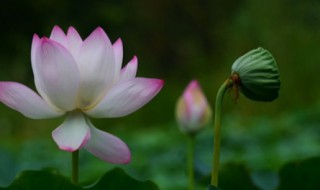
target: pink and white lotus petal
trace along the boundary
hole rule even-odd
[[[58,43],[45,37],[39,40],[35,37],[34,43],[35,49],[31,51],[34,52],[35,56],[33,65],[33,69],[36,85],[38,91],[45,100],[50,103],[54,106],[61,110],[68,111],[72,110],[76,108],[76,97],[78,92],[80,79],[79,71],[76,64],[74,59],[67,49]]]
[[[39,44],[40,46],[40,39],[37,34],[34,34],[33,37],[32,42],[31,53],[31,57],[32,69],[34,70],[37,68],[34,65],[34,64],[36,61],[35,62],[36,52],[37,51]]]
[[[78,32],[70,26],[66,34],[60,27],[55,26],[52,31],[50,38],[45,37],[41,38],[34,34],[32,43],[31,54],[32,69],[34,75],[35,85],[40,96],[27,87],[21,84],[13,82],[0,82],[0,101],[9,107],[16,110],[26,116],[35,119],[50,118],[62,115],[68,113],[64,122],[52,132],[52,136],[60,149],[72,152],[84,147],[90,152],[105,161],[120,164],[125,164],[130,161],[131,155],[128,146],[120,139],[110,134],[95,128],[90,122],[87,116],[91,116],[99,118],[104,117],[119,117],[127,115],[137,110],[151,100],[160,90],[164,83],[161,79],[136,78],[138,60],[136,56],[121,70],[123,58],[123,46],[120,38],[113,45],[103,29],[99,27],[95,30],[83,41]]]
[[[35,66],[36,60],[36,53],[38,49],[39,45],[40,47],[41,42],[40,42],[41,40],[36,33],[35,35],[34,33],[33,37],[31,51],[31,58],[32,68],[34,75],[35,87],[40,86],[40,81],[39,81],[41,78],[35,76],[36,74],[37,73],[38,73],[36,65]],[[39,93],[39,94],[43,95],[45,94],[41,88],[37,88],[37,90]]]
[[[127,115],[137,110],[150,101],[160,90],[164,84],[163,80],[156,79],[140,78],[136,78],[120,83],[119,83],[113,87],[101,101],[98,105],[90,110],[86,111],[87,114],[93,117],[99,118],[108,117],[119,117]]]
[[[86,144],[87,142],[90,138],[90,131],[89,122],[85,116],[80,112],[71,112],[67,117],[65,121],[57,128],[52,132],[52,136],[55,142],[56,142],[60,149],[71,152],[77,150]]]
[[[114,56],[115,60],[115,71],[116,75],[119,75],[120,74],[121,66],[122,68],[123,54],[123,47],[122,40],[119,38],[113,45]],[[118,76],[117,76],[115,77],[120,77]]]
[[[119,82],[122,81],[123,81],[135,78],[137,71],[138,64],[138,60],[136,56],[134,56],[125,67],[121,70]]]
[[[53,118],[64,114],[64,112],[58,111],[48,105],[42,98],[29,88],[19,83],[13,82],[0,82],[0,101],[9,107],[21,113],[29,118],[36,119]]]
[[[59,26],[54,26],[54,27],[51,33],[50,38],[50,39],[55,41],[59,43],[65,47],[66,48],[68,48],[67,39],[66,35],[63,31]]]
[[[95,104],[103,97],[107,90],[113,84],[115,77],[115,62],[112,44],[106,34],[102,28],[98,27],[95,31],[93,31],[87,39],[83,42],[81,47],[79,56],[77,60],[78,66],[80,70],[81,80],[81,85],[79,95],[79,100],[78,104],[81,109],[85,109],[89,108]]]
[[[126,164],[130,162],[131,160],[131,154],[129,149],[127,145],[120,139],[113,135],[103,131],[96,128],[91,124],[90,131],[91,129],[91,137],[90,139],[84,147],[86,149],[91,153],[104,161],[116,164]]]
[[[67,36],[67,40],[68,48],[71,53],[75,58],[79,56],[79,52],[82,44],[83,42],[82,38],[80,36],[77,31],[73,27],[69,27],[68,29]]]

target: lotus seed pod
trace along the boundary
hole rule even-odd
[[[250,51],[239,58],[233,63],[232,68],[232,73],[231,78],[234,83],[247,98],[258,101],[273,101],[279,96],[280,82],[278,68],[276,63],[273,57],[269,51],[260,47]]]

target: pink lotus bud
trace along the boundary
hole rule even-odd
[[[210,107],[205,96],[202,91],[198,81],[194,80],[189,83],[183,94],[178,100],[176,108],[176,117],[179,127],[181,131],[189,134],[193,134],[197,132],[203,128],[210,120],[212,115],[212,112]]]

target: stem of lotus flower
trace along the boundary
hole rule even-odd
[[[187,160],[188,158],[187,164],[188,172],[189,190],[194,190],[194,159],[195,141],[195,136],[191,134],[192,135],[188,135],[188,153]]]
[[[74,184],[78,184],[79,168],[79,150],[75,150],[77,151],[72,152],[72,183]]]
[[[230,77],[222,84],[218,91],[216,98],[215,111],[214,130],[214,142],[213,159],[213,163],[211,181],[211,185],[213,186],[218,187],[218,175],[219,171],[220,145],[220,138],[221,118],[221,113],[223,101],[223,99],[225,92],[233,85],[233,81]]]

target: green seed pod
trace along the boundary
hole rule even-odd
[[[233,63],[232,68],[232,73],[231,78],[234,83],[247,98],[258,101],[271,101],[275,100],[278,96],[280,87],[280,82],[278,68],[276,63],[273,57],[269,51],[259,47],[259,48],[252,50],[240,57]]]

